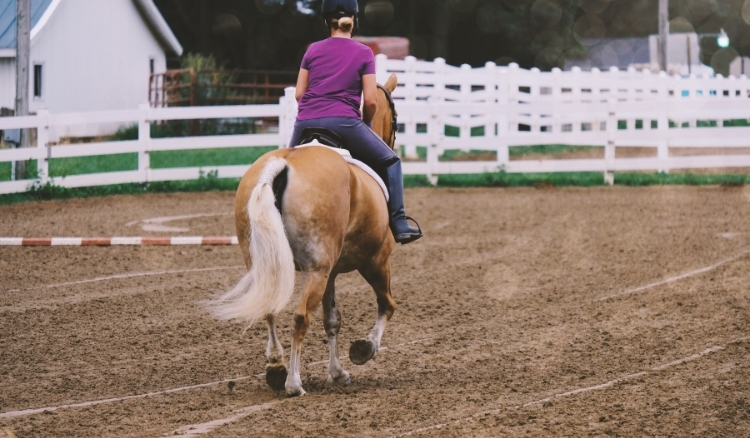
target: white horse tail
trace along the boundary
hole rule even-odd
[[[251,324],[267,315],[280,313],[292,298],[295,278],[295,268],[293,256],[280,213],[275,204],[275,198],[272,187],[274,179],[287,168],[287,162],[281,158],[271,158],[262,171],[258,182],[252,192],[247,205],[250,227],[249,251],[252,265],[250,269],[234,287],[219,298],[213,307],[215,315],[221,319],[241,319]]]

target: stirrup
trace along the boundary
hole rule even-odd
[[[419,239],[419,238],[423,237],[423,233],[419,224],[415,219],[409,216],[404,216],[405,219],[413,221],[416,225],[418,230],[418,234],[402,233],[394,237],[397,242],[403,245],[407,244]],[[403,239],[399,240],[398,236],[404,236]]]

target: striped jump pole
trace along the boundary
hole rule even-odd
[[[179,236],[177,237],[64,237],[37,238],[15,237],[0,237],[0,246],[166,246],[189,245],[219,246],[224,245],[238,245],[238,240],[236,236]]]

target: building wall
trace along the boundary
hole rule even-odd
[[[30,63],[30,112],[47,109],[52,113],[64,113],[137,108],[139,104],[148,101],[148,81],[150,70],[150,59],[154,58],[154,72],[166,71],[166,55],[132,0],[62,0],[41,30],[32,40]],[[12,107],[15,96],[15,60],[11,58],[0,58],[0,106]],[[56,141],[59,137],[104,135],[112,133],[118,126],[92,125],[59,128],[50,132],[51,140]],[[41,64],[43,72],[42,98],[34,97],[34,64]]]
[[[166,60],[164,52],[140,15],[132,0],[62,0],[51,19],[32,42],[31,64],[43,63],[44,87],[42,99],[32,99],[31,111],[46,107],[53,113],[131,108],[148,99],[149,58],[156,59],[156,71],[166,70]]]
[[[668,51],[667,62],[669,64],[691,65],[692,66],[701,64],[699,43],[697,34],[693,33],[675,33],[669,35],[667,53]],[[658,64],[658,35],[651,35],[649,38],[650,52],[650,60],[652,64]]]
[[[0,107],[10,108],[14,108],[15,104],[15,58],[0,58]]]

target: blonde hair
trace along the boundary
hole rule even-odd
[[[354,24],[354,18],[345,16],[337,19],[335,18],[331,19],[331,28],[339,30],[345,32],[351,32],[353,28]]]

